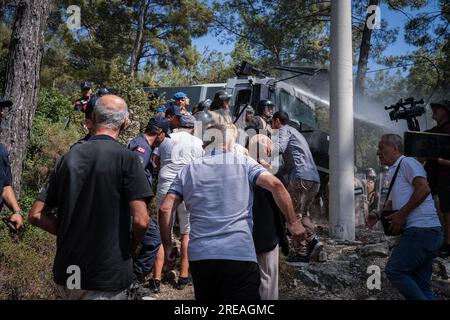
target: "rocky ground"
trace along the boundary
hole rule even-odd
[[[318,234],[325,245],[318,262],[308,264],[286,262],[283,256],[280,252],[280,299],[291,300],[326,300],[394,300],[403,299],[400,295],[390,284],[383,271],[390,253],[396,242],[396,238],[384,236],[383,232],[357,228],[356,241],[337,241],[327,238],[328,231],[326,225],[318,225]],[[450,259],[436,258],[434,265],[433,283],[438,299],[450,299]],[[189,300],[194,299],[193,285],[188,286],[182,290],[178,290],[168,283],[163,283],[159,294],[146,297],[146,299],[159,300],[171,300],[178,299]],[[371,265],[375,269],[379,268],[381,275],[380,289],[368,289],[367,280],[374,272],[368,273],[368,269]]]

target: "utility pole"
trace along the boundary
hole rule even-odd
[[[330,236],[335,239],[348,240],[355,240],[354,178],[354,138],[353,115],[353,91],[352,68],[352,23],[351,0],[340,0],[331,2],[331,49],[330,92],[330,206],[330,217],[329,224]]]

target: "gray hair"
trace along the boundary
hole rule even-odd
[[[402,137],[396,134],[385,134],[381,137],[381,141],[380,142],[388,145],[396,147],[400,152],[403,152],[404,150],[403,142]]]
[[[235,144],[236,141],[234,135],[233,137],[233,132],[232,128],[227,125],[223,124],[217,124],[205,130],[210,137],[215,137],[214,144],[214,145],[218,145],[222,144],[226,146],[231,147]]]
[[[95,119],[95,126],[115,131],[118,131],[128,117],[129,116],[127,104],[124,102],[124,107],[118,110],[113,110],[108,108],[103,104],[101,102],[102,99],[97,99],[94,109]]]

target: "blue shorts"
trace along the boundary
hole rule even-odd
[[[151,219],[146,233],[142,241],[142,248],[140,252],[138,257],[135,259],[133,268],[135,274],[139,274],[146,275],[150,273],[153,267],[156,256],[161,244],[160,233],[159,228],[153,219]]]

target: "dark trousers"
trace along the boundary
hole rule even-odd
[[[437,251],[442,243],[443,235],[440,227],[434,228],[419,228],[413,227],[405,230],[402,235],[397,246],[394,249],[386,266],[385,272],[392,285],[398,289],[405,299],[410,300],[430,300],[434,299],[431,282],[432,272],[432,262],[435,257]]]
[[[254,262],[227,260],[203,260],[199,261],[189,261],[190,265],[194,288],[195,296],[196,300],[204,302],[213,301],[236,300],[260,300],[259,290],[260,282],[260,276],[258,264]]]
[[[154,262],[159,249],[161,244],[160,233],[159,229],[156,223],[151,219],[146,233],[142,241],[142,248],[138,256],[134,261],[133,269],[135,274],[140,276],[144,276],[150,273],[153,267]]]

